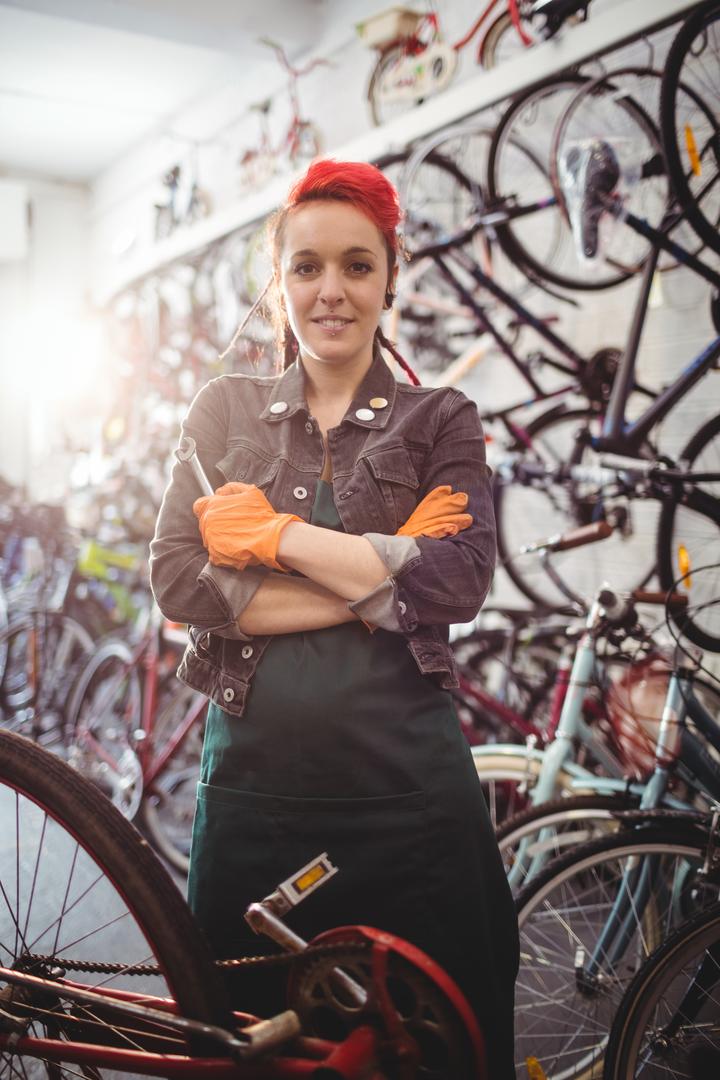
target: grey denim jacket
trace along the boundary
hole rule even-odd
[[[419,669],[447,688],[457,685],[457,670],[448,642],[448,625],[471,620],[480,609],[490,585],[495,557],[495,527],[483,434],[475,403],[453,388],[422,388],[398,383],[378,353],[340,424],[328,432],[334,499],[346,533],[365,535],[388,568],[387,580],[349,607],[369,624],[404,635]],[[253,676],[271,637],[245,635],[235,624],[270,570],[260,566],[238,570],[210,565],[191,506],[200,493],[189,465],[176,463],[160,511],[150,561],[152,589],[159,607],[168,619],[190,624],[190,641],[178,672],[180,678],[232,714],[242,714]],[[276,512],[291,512],[308,522],[324,460],[323,439],[305,400],[303,367],[298,361],[279,376],[225,375],[211,381],[198,393],[183,424],[183,434],[194,438],[201,461],[214,488],[230,480],[253,483],[263,490]],[[455,537],[438,539],[394,535],[426,494],[441,483],[468,494],[473,525]]]

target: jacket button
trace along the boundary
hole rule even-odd
[[[403,601],[399,601],[398,604],[399,610],[402,615],[406,614],[407,609],[407,605]]]
[[[223,699],[229,703],[233,701],[235,696],[235,691],[231,687],[227,687],[223,692]]]
[[[283,401],[275,401],[270,407],[270,412],[275,415],[279,415],[287,411],[289,407],[287,403]]]
[[[243,659],[248,659],[253,656],[254,651],[253,647],[249,645],[244,645],[241,651],[241,655]]]
[[[305,424],[306,433],[310,435],[314,433],[314,426],[312,422],[308,420]]]
[[[306,489],[302,486],[298,486],[293,490],[293,494],[296,499],[301,500],[306,498],[308,493]]]

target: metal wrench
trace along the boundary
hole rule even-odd
[[[179,462],[187,462],[193,470],[203,495],[213,496],[214,490],[204,470],[196,452],[196,444],[194,439],[189,436],[184,436],[181,441],[180,445],[175,451],[175,456]]]

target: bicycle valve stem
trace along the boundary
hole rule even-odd
[[[204,470],[196,452],[196,441],[189,436],[184,436],[179,446],[175,451],[175,455],[178,461],[188,463],[192,469],[200,487],[203,495],[214,495],[214,490]]]

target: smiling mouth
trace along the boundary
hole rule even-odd
[[[339,318],[322,318],[313,320],[316,324],[328,330],[337,331],[351,324],[352,320]]]

